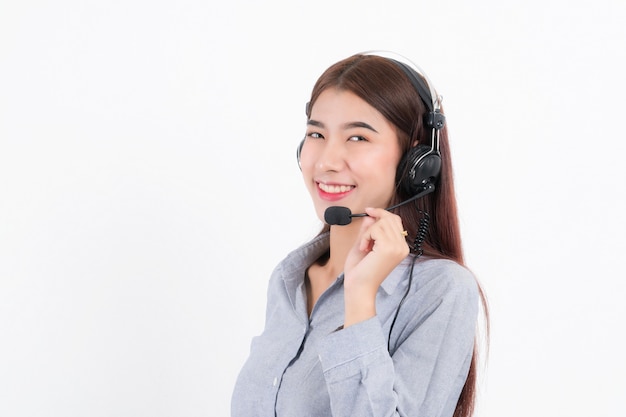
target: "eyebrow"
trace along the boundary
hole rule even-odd
[[[359,128],[364,128],[372,131],[376,133],[378,133],[379,132],[370,125],[364,122],[356,121],[354,122],[349,122],[342,125],[343,130],[344,129]],[[307,125],[323,128],[325,127],[323,123],[322,122],[311,119],[307,120]]]

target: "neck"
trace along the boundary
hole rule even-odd
[[[349,252],[354,245],[359,235],[361,219],[355,218],[349,225],[341,226],[335,225],[330,227],[330,255],[325,267],[331,276],[337,276],[343,272],[346,260]]]

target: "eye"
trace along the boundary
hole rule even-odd
[[[308,132],[306,136],[315,139],[323,139],[324,137],[320,133],[316,132]]]
[[[348,138],[348,141],[356,142],[363,141],[367,141],[367,139],[365,137],[356,135],[357,136],[352,136]]]

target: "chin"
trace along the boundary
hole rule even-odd
[[[326,208],[331,206],[329,206],[321,208],[315,210],[318,218],[321,222],[325,224],[325,221],[324,216]]]

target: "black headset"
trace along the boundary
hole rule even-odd
[[[396,175],[396,182],[402,191],[409,196],[415,195],[423,190],[428,184],[436,185],[441,168],[441,157],[439,149],[440,130],[445,126],[445,117],[441,110],[441,99],[423,71],[408,59],[400,55],[386,51],[371,51],[362,53],[362,55],[371,55],[385,58],[397,65],[407,76],[428,110],[424,118],[424,122],[431,130],[431,145],[419,144],[411,148],[403,157],[399,163]],[[303,138],[297,149],[297,160],[300,167],[301,151],[305,141]]]

